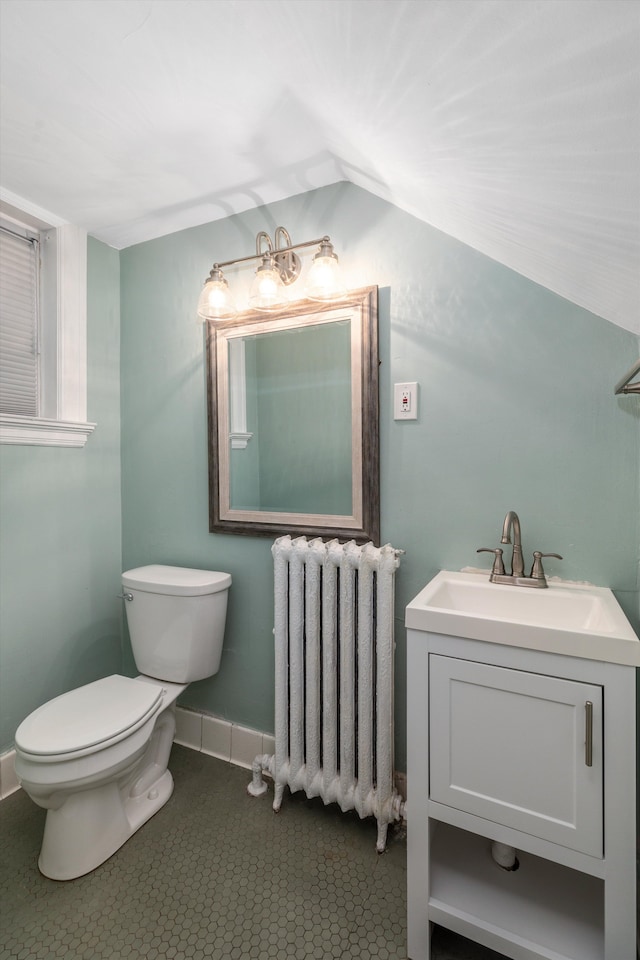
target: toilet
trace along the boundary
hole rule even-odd
[[[173,778],[167,767],[175,730],[175,702],[190,682],[215,675],[220,665],[231,576],[226,573],[150,564],[122,574],[123,593],[133,654],[140,676],[131,678],[114,674],[61,695],[38,708],[20,724],[16,733],[16,774],[23,788],[35,803],[47,810],[43,841],[38,866],[43,875],[56,880],[69,880],[90,872],[110,857],[120,846],[168,801],[173,790]]]

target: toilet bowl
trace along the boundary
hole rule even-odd
[[[16,775],[31,799],[47,811],[43,841],[38,867],[50,879],[67,880],[84,875],[100,865],[169,800],[174,786],[168,763],[175,730],[175,702],[190,682],[216,674],[221,658],[230,574],[153,565],[129,571],[122,576],[132,648],[137,667],[144,672],[136,678],[113,675],[75,689],[39,707],[21,723],[16,733]]]

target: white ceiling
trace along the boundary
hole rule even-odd
[[[634,0],[143,0],[0,0],[2,74],[1,169],[4,198],[22,197],[119,248],[341,180],[349,180],[602,317],[640,335],[640,2]]]

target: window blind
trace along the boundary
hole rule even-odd
[[[36,238],[20,235],[0,225],[0,413],[34,417],[38,415],[38,243]]]

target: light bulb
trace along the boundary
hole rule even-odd
[[[284,285],[273,258],[270,254],[265,254],[261,265],[257,270],[251,289],[249,299],[249,306],[254,309],[265,310],[274,310],[287,303],[288,299]]]
[[[309,299],[318,300],[328,300],[340,298],[346,294],[346,289],[342,281],[337,257],[333,250],[332,244],[325,238],[313,260],[307,277],[306,292]]]
[[[204,320],[209,319],[229,319],[235,316],[237,312],[226,280],[218,266],[214,265],[200,295],[197,308],[198,317]]]

